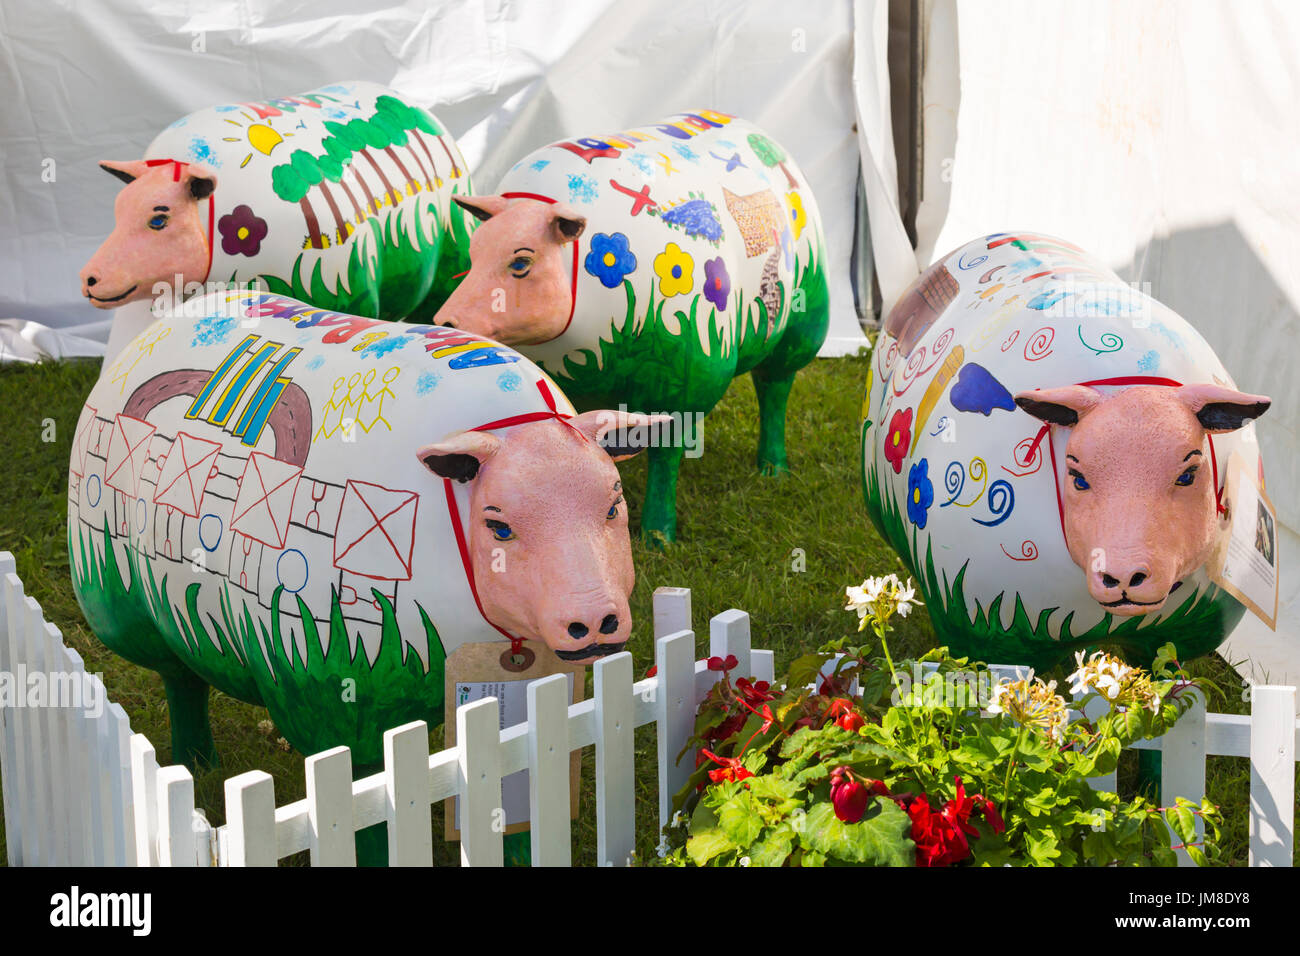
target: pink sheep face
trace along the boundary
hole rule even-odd
[[[420,449],[416,455],[439,477],[472,482],[469,510],[464,518],[475,583],[487,620],[513,635],[544,642],[564,660],[588,661],[623,649],[632,628],[628,601],[635,581],[628,529],[627,507],[615,461],[630,457],[637,449],[608,446],[610,434],[629,427],[650,425],[662,418],[594,410],[564,422],[553,420],[522,425],[504,437],[477,431],[460,432]]]
[[[1066,451],[1063,505],[1069,555],[1085,572],[1089,592],[1107,611],[1120,617],[1158,613],[1184,578],[1206,563],[1220,529],[1207,434],[1230,433],[1268,409],[1271,399],[1212,385],[1191,385],[1178,388],[1158,386],[1134,387],[1108,396],[1084,385],[1024,392],[1015,395],[1017,405],[1045,422],[1072,428]]]
[[[178,299],[186,283],[205,281],[209,260],[209,248],[199,207],[211,195],[216,185],[215,177],[203,169],[185,165],[169,163],[150,166],[143,160],[124,162],[104,162],[99,165],[128,184],[115,199],[115,228],[81,271],[82,295],[96,308],[112,309],[129,302],[153,299],[157,283],[175,284],[179,275],[182,286],[173,292]]]
[[[473,234],[470,244],[471,270],[435,317],[434,321],[514,346],[538,344],[562,334],[572,312],[571,245],[584,231],[587,220],[564,204],[528,199],[509,200],[500,196],[456,197],[455,201],[484,223]]]

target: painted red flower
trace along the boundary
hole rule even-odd
[[[911,430],[913,414],[913,410],[909,408],[894,413],[891,419],[885,442],[884,454],[886,459],[892,466],[896,474],[901,474],[903,461],[907,456],[911,441]]]

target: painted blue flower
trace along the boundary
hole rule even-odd
[[[926,526],[928,510],[934,500],[934,487],[928,476],[928,459],[923,458],[909,469],[907,508],[908,519],[920,529]]]
[[[628,237],[622,233],[607,234],[598,233],[591,238],[589,251],[585,259],[586,271],[600,280],[606,288],[617,288],[625,277],[637,268],[636,256],[630,252]]]

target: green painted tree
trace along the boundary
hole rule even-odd
[[[786,177],[790,189],[798,189],[798,184],[786,167],[785,162],[788,157],[781,147],[764,135],[757,133],[750,133],[747,139],[750,146],[759,160],[768,168],[779,166]]]

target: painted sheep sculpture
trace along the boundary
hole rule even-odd
[[[714,110],[699,110],[615,134],[554,143],[525,157],[504,177],[497,195],[455,199],[483,222],[471,237],[471,270],[435,317],[435,321],[496,339],[521,350],[545,369],[580,408],[615,407],[671,414],[677,434],[650,447],[648,487],[641,525],[649,540],[674,540],[676,530],[676,480],[683,453],[699,447],[698,423],[721,399],[735,376],[751,372],[760,407],[758,465],[766,475],[786,471],[785,411],[795,373],[815,357],[828,331],[824,240],[815,201],[803,175],[779,145],[746,121]]]
[[[645,418],[592,411],[580,416],[539,368],[508,347],[440,326],[385,322],[321,310],[273,294],[248,291],[205,294],[160,319],[125,349],[131,370],[119,380],[101,377],[84,406],[75,433],[69,481],[69,545],[77,597],[93,632],[115,652],[162,675],[170,707],[174,760],[192,764],[216,759],[206,713],[209,685],[243,701],[266,706],[285,739],[304,754],[347,744],[360,770],[381,762],[383,731],[410,720],[443,721],[444,658],[464,643],[513,639],[544,643],[566,661],[587,661],[622,648],[631,630],[628,600],[634,581],[627,518],[615,461],[636,451],[625,443]]]
[[[1069,243],[1035,233],[997,234],[970,242],[930,267],[890,311],[871,360],[861,431],[864,493],[869,516],[918,579],[940,640],[963,656],[1049,668],[1081,648],[1112,642],[1143,663],[1171,640],[1185,659],[1214,649],[1239,620],[1245,608],[1208,578],[1204,565],[1228,526],[1219,509],[1228,463],[1235,455],[1262,484],[1263,470],[1252,422],[1270,406],[1269,398],[1240,392],[1207,343],[1187,322]]]
[[[458,274],[468,268],[468,225],[462,210],[451,202],[453,194],[470,192],[469,174],[457,146],[432,113],[404,102],[396,92],[370,82],[339,83],[296,96],[210,107],[176,121],[153,140],[143,159],[99,164],[127,184],[115,200],[115,228],[81,271],[82,293],[94,307],[109,309],[166,295],[179,301],[212,283],[249,285],[260,279],[266,289],[332,310],[387,319],[427,320],[446,299]],[[110,344],[110,357],[153,319],[139,308]]]

